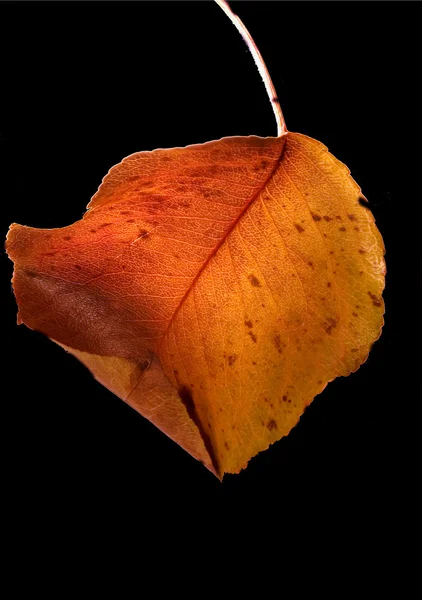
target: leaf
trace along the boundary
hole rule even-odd
[[[343,164],[336,160],[321,143],[300,134],[286,133],[278,138],[233,137],[194,146],[133,154],[111,169],[90,203],[83,219],[68,227],[48,231],[12,224],[6,246],[15,267],[13,283],[19,307],[19,322],[44,333],[82,361],[100,382],[146,417],[218,476],[242,470],[250,458],[289,432],[312,399],[335,377],[348,375],[364,362],[383,325],[384,250],[382,239],[358,187]]]

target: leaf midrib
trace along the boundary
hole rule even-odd
[[[257,200],[261,193],[267,186],[277,172],[282,159],[288,133],[285,133],[282,137],[273,139],[283,139],[284,141],[279,157],[275,161],[273,168],[265,180],[262,184],[246,203],[232,223],[205,260],[194,277],[173,313],[169,321],[157,347],[156,353],[159,354],[162,345],[173,323],[188,297],[202,274],[212,259],[217,253],[232,232],[236,227],[244,214],[246,214],[252,204]]]

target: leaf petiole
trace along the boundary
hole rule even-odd
[[[287,133],[287,129],[275,88],[267,68],[261,54],[258,49],[251,35],[239,17],[234,14],[226,0],[214,0],[230,19],[241,35],[248,47],[254,59],[255,63],[262,78],[274,113],[277,125],[277,136],[280,137]]]

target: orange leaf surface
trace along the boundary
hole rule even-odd
[[[365,361],[372,344],[379,336],[383,322],[384,247],[372,216],[347,168],[330,154],[321,143],[300,134],[287,133],[277,138],[233,137],[194,146],[133,154],[113,167],[94,196],[83,219],[70,226],[48,231],[12,224],[6,246],[15,267],[13,284],[19,307],[19,321],[47,335],[81,360],[100,382],[147,418],[217,475],[239,472],[253,456],[290,431],[308,404],[335,377],[349,374]]]

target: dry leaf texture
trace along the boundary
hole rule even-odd
[[[47,335],[78,357],[100,382],[141,413],[219,476],[240,471],[251,457],[292,430],[307,405],[334,378],[355,371],[366,358],[373,342],[379,337],[383,321],[384,247],[374,220],[347,168],[330,154],[322,144],[303,135],[289,133],[279,138],[233,137],[190,147],[136,153],[112,168],[88,206],[83,219],[68,227],[46,231],[12,224],[6,247],[15,265],[14,288],[19,307],[19,321]]]

